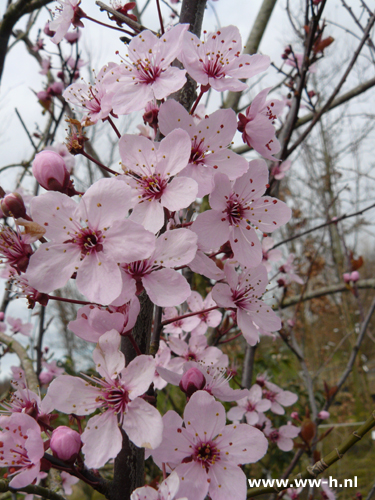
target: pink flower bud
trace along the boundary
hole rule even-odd
[[[0,202],[1,209],[3,213],[6,217],[23,218],[27,217],[26,210],[22,197],[19,193],[12,193],[5,196]]]
[[[345,273],[344,272],[343,277],[345,283],[349,283],[351,279],[351,277],[350,273]]]
[[[291,414],[291,418],[295,420],[299,420],[298,421],[300,420],[298,412],[292,412]]]
[[[48,371],[42,371],[39,375],[39,380],[42,385],[46,385],[50,383],[54,377],[54,374]]]
[[[350,276],[350,280],[353,282],[354,282],[358,281],[360,276],[359,275],[358,271],[353,271]]]
[[[65,163],[61,156],[57,153],[52,151],[47,150],[41,152],[36,155],[32,165],[32,171],[34,176],[40,185],[46,189],[66,193],[70,182],[70,176],[65,166]]]
[[[324,410],[320,412],[319,411],[318,417],[319,419],[324,420],[329,418],[330,417],[330,413],[328,411],[324,411]]]
[[[191,397],[193,393],[199,390],[202,390],[206,383],[206,379],[202,373],[198,368],[192,367],[183,375],[179,385],[180,389],[188,396],[186,397]]]
[[[4,312],[0,312],[0,321],[3,321],[5,316]]]
[[[65,37],[64,37],[66,41],[72,45],[78,41],[80,39],[81,35],[82,32],[78,30],[75,31],[66,33]]]
[[[48,87],[47,92],[52,96],[56,96],[61,95],[64,90],[65,87],[63,82],[59,81],[58,82],[54,82],[51,86]]]
[[[50,443],[50,447],[52,451],[54,456],[66,462],[74,462],[77,457],[81,447],[81,438],[79,433],[66,426],[60,426],[52,432]]]
[[[55,32],[51,30],[50,30],[49,26],[49,22],[47,22],[43,30],[43,31],[47,36],[51,37],[55,35]]]

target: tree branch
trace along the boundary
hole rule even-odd
[[[20,492],[37,495],[43,498],[50,500],[65,500],[65,498],[59,494],[49,489],[36,485],[30,485],[20,489],[16,489],[9,487],[9,480],[2,479],[0,482],[0,492],[5,492],[9,491],[15,493]]]

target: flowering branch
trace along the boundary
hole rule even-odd
[[[36,485],[30,485],[20,489],[16,489],[9,487],[9,481],[3,478],[0,482],[0,492],[5,492],[9,491],[13,493],[22,492],[29,494],[36,495],[49,500],[65,500],[65,498],[59,494],[49,489]]]

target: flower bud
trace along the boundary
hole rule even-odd
[[[44,27],[43,31],[47,36],[51,37],[55,35],[55,31],[52,31],[49,26],[49,22],[48,21]]]
[[[76,31],[66,33],[65,37],[64,37],[66,41],[72,45],[78,41],[80,39],[81,35],[81,31],[77,30],[74,30]]]
[[[58,82],[54,82],[52,85],[48,87],[47,92],[52,96],[56,96],[61,95],[64,90],[64,83],[60,81],[56,81]]]
[[[70,176],[65,166],[65,162],[59,154],[55,152],[46,150],[41,152],[36,155],[32,165],[32,171],[34,176],[40,185],[47,190],[51,190],[66,193],[70,180]]]
[[[292,412],[291,414],[291,418],[298,421],[300,420],[298,412]]]
[[[203,389],[206,383],[206,379],[202,373],[198,368],[192,367],[183,375],[179,385],[180,389],[188,396],[186,397],[191,397],[193,393],[199,390]]]
[[[50,443],[50,447],[52,451],[54,456],[66,462],[74,462],[76,459],[81,448],[81,438],[79,433],[66,426],[60,426],[52,432]]]
[[[27,217],[26,213],[26,209],[21,195],[17,192],[6,195],[0,202],[0,206],[3,213],[6,217],[23,218]]]
[[[359,275],[358,271],[353,271],[350,276],[351,281],[354,282],[358,281],[359,279]]]
[[[318,413],[318,418],[322,420],[328,419],[330,417],[330,413],[328,411],[324,411],[324,410]]]

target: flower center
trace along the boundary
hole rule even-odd
[[[118,413],[122,414],[126,412],[127,406],[130,401],[129,394],[127,390],[120,386],[109,387],[105,392],[103,396],[103,406],[107,406],[109,408],[113,409],[116,414]]]
[[[265,390],[263,394],[264,398],[270,400],[271,402],[275,402],[276,400],[277,393],[274,392],[269,390]]]
[[[77,237],[72,241],[77,244],[81,249],[82,256],[89,255],[94,252],[99,252],[103,250],[103,242],[104,238],[101,231],[96,231],[88,227],[87,228],[83,228],[78,232]]]
[[[207,442],[201,442],[196,445],[194,455],[194,459],[199,462],[202,466],[206,468],[206,471],[208,471],[210,466],[215,464],[216,460],[220,460],[220,450],[218,450],[215,444],[211,441]]]
[[[143,192],[142,197],[146,200],[159,200],[162,196],[165,189],[167,185],[167,180],[161,178],[160,173],[152,176],[143,178],[138,182],[141,184]]]
[[[245,218],[245,210],[247,207],[237,200],[235,200],[231,197],[227,202],[227,206],[223,213],[225,213],[227,217],[227,219],[231,225],[238,225],[239,222]]]
[[[274,443],[276,443],[278,441],[279,437],[279,431],[277,430],[275,430],[271,432],[268,437],[269,437],[270,441]]]
[[[139,59],[134,65],[138,72],[139,83],[143,83],[150,84],[154,83],[161,73],[162,69],[156,66],[148,59],[143,60]]]

